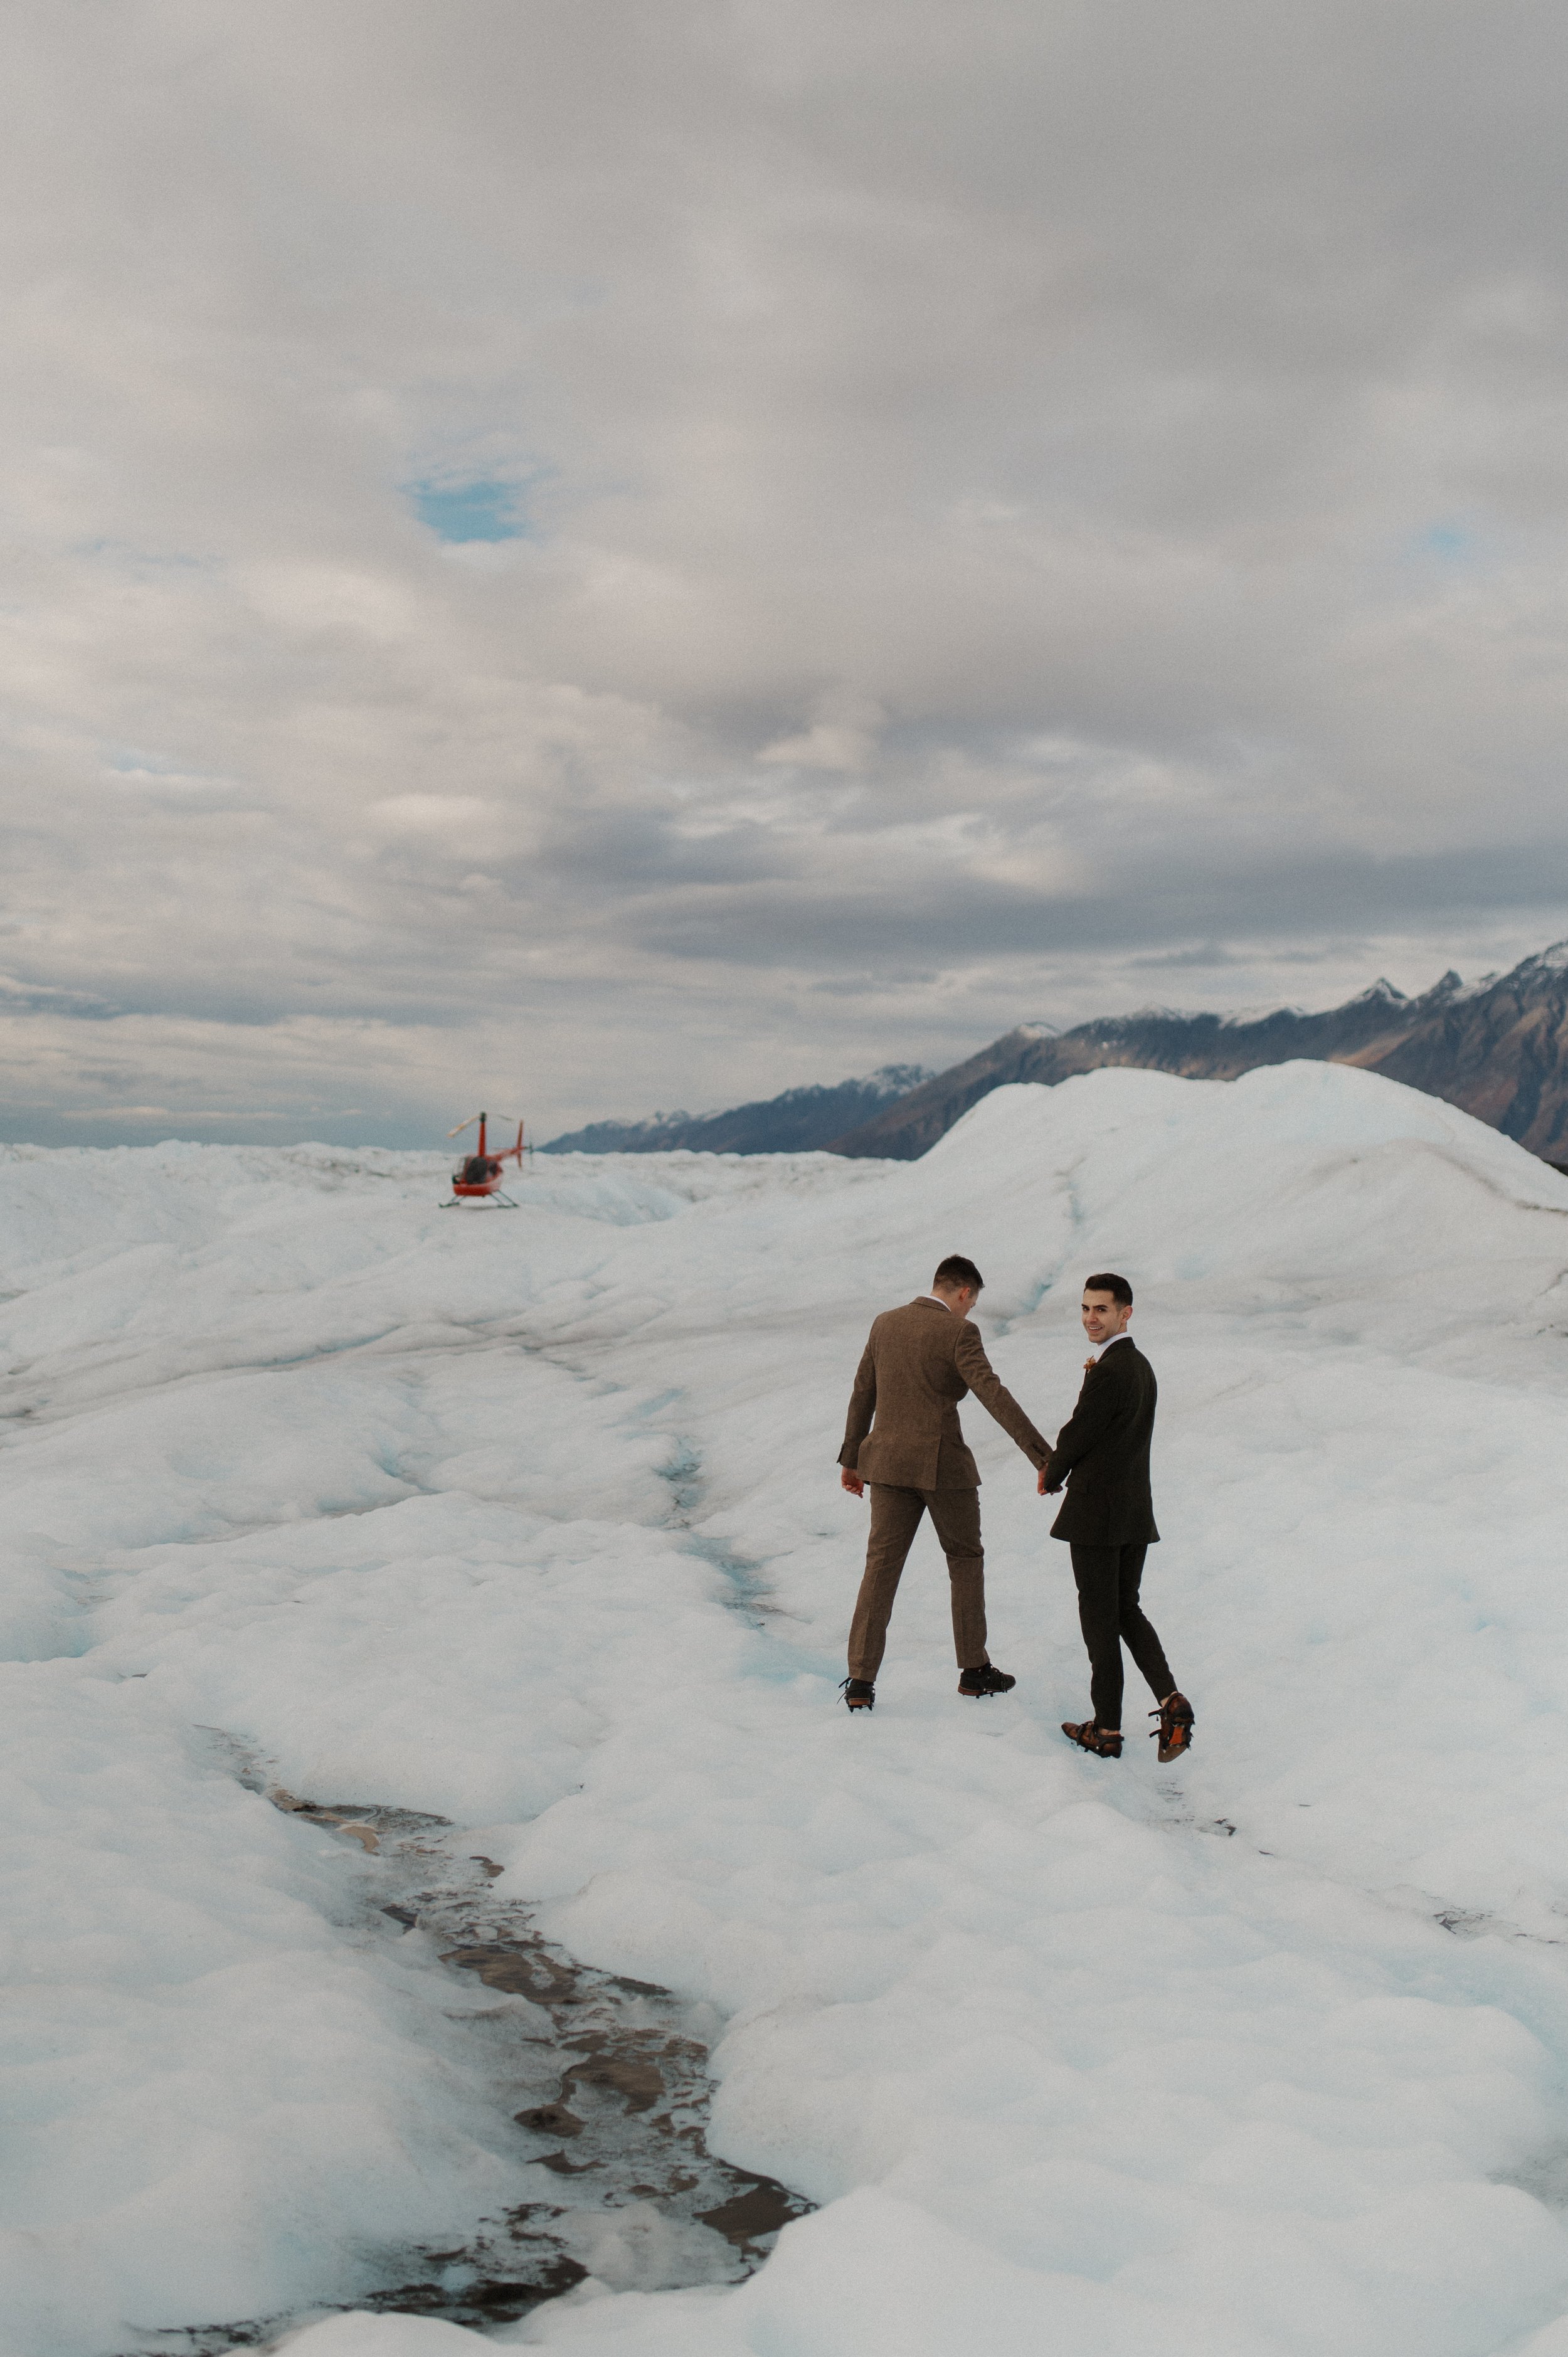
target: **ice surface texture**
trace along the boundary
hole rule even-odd
[[[462,2229],[505,2191],[512,2135],[446,2012],[488,1998],[365,1936],[345,1898],[343,1847],[236,1784],[199,1727],[249,1743],[294,1792],[360,1797],[456,1819],[574,1954],[708,2001],[725,2016],[714,2147],[824,2203],[739,2290],[583,2289],[502,2334],[591,2357],[939,2357],[1090,2346],[1102,2357],[1474,2357],[1568,2352],[1568,1803],[1565,1800],[1568,1182],[1444,1104],[1353,1070],[1304,1064],[1212,1084],[1125,1070],[992,1094],[919,1163],[560,1157],[523,1183],[519,1214],[440,1212],[442,1157],[217,1149],[0,1154],[5,1666],[7,2015],[3,2341],[8,2357],[104,2357],[160,2329],[351,2301],[385,2249]],[[1080,1276],[1125,1268],[1162,1392],[1148,1604],[1200,1719],[1197,1749],[1177,1771],[1070,1754],[1056,1730],[1086,1693],[1069,1577],[1024,1459],[972,1408],[989,1545],[993,1652],[1021,1681],[1003,1702],[958,1699],[940,1557],[917,1543],[870,1725],[835,1705],[865,1511],[835,1486],[843,1402],[866,1324],[964,1250],[991,1279],[980,1319],[1003,1379],[1048,1431],[1077,1394]],[[483,2341],[429,2320],[341,2316],[295,2338],[303,2357],[418,2357]]]

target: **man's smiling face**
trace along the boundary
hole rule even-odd
[[[1098,1346],[1125,1331],[1132,1314],[1132,1305],[1119,1303],[1110,1292],[1086,1290],[1082,1297],[1081,1315],[1084,1331],[1090,1342]]]

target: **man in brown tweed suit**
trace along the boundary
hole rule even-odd
[[[942,1261],[928,1293],[875,1318],[857,1372],[839,1462],[843,1488],[858,1497],[871,1488],[871,1523],[866,1563],[852,1624],[844,1693],[849,1709],[870,1708],[898,1580],[921,1517],[928,1511],[948,1562],[960,1694],[980,1696],[1009,1690],[1016,1681],[989,1663],[977,1469],[961,1434],[956,1405],[971,1390],[1038,1469],[1051,1456],[1048,1445],[995,1375],[970,1315],[983,1282],[972,1261],[955,1254]]]

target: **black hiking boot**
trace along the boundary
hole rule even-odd
[[[972,1697],[983,1697],[1007,1692],[1016,1684],[1016,1679],[988,1663],[977,1667],[962,1669],[957,1689],[961,1695]]]
[[[1151,1738],[1158,1741],[1157,1758],[1160,1764],[1168,1764],[1190,1748],[1195,1723],[1193,1709],[1187,1698],[1178,1690],[1170,1695],[1152,1716],[1158,1717],[1159,1727],[1150,1730]]]
[[[843,1695],[846,1706],[851,1712],[873,1709],[875,1702],[875,1687],[872,1682],[850,1676],[840,1682],[840,1689]]]

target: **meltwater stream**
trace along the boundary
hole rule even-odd
[[[113,2357],[218,2357],[233,2349],[263,2347],[292,2327],[341,2309],[411,2314],[481,2329],[514,2320],[593,2276],[614,2289],[658,2289],[738,2282],[763,2262],[782,2226],[812,2206],[772,2179],[737,2169],[709,2153],[704,2132],[712,2093],[707,2042],[715,2017],[656,1985],[582,1965],[536,1932],[527,1905],[497,1900],[490,1887],[500,1868],[466,1848],[467,1836],[445,1818],[378,1804],[311,1803],[268,1784],[225,1738],[231,1767],[279,1806],[373,1853],[374,1902],[390,1925],[429,1944],[431,1970],[472,1974],[499,1995],[525,2001],[481,2019],[499,2032],[492,2062],[498,2095],[512,2113],[517,2133],[517,2201],[478,2222],[465,2239],[363,2254],[365,2287],[306,2311],[175,2330],[142,2329]]]

